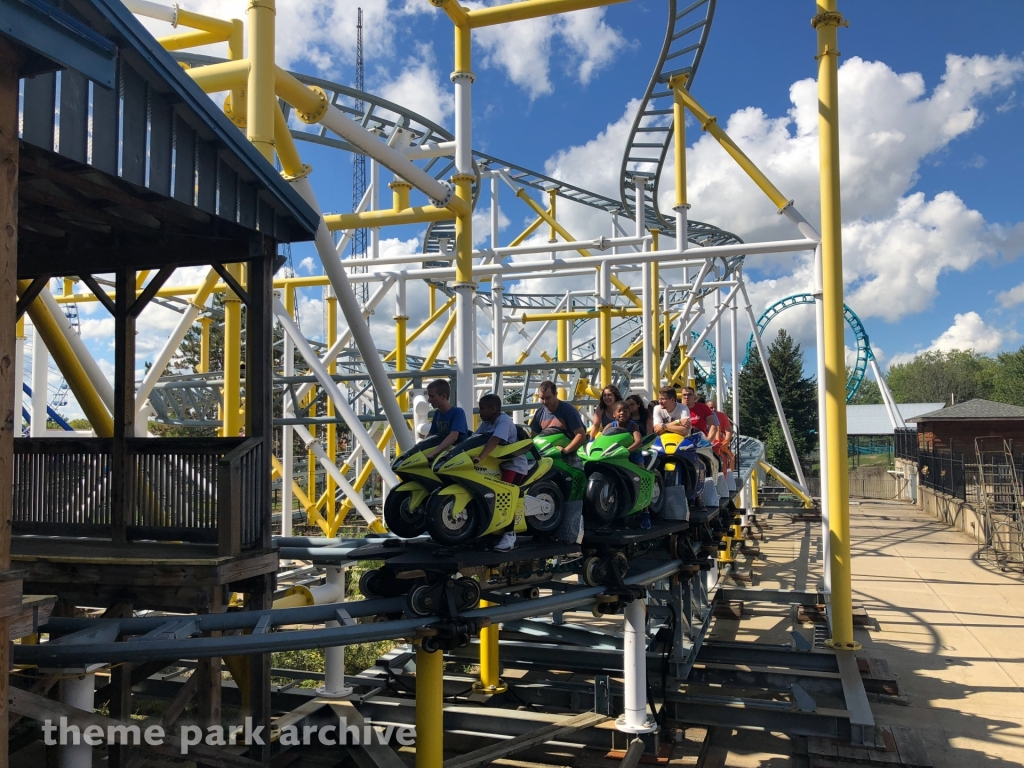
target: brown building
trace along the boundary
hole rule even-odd
[[[982,450],[1003,450],[1004,443],[1009,451],[1016,455],[1024,454],[1024,407],[1017,406],[980,399],[973,399],[968,401],[908,419],[909,423],[916,423],[919,445],[921,450],[942,451],[972,457],[977,453],[978,440]]]

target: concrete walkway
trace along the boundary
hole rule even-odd
[[[854,600],[864,605],[874,626],[856,631],[865,656],[885,658],[896,673],[910,705],[872,704],[877,722],[912,726],[920,733],[936,768],[1018,768],[1024,764],[1024,575],[1003,572],[977,555],[977,544],[907,504],[864,502],[851,507],[851,529],[853,548]]]

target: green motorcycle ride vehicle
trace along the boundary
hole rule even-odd
[[[392,469],[402,482],[388,493],[383,509],[383,519],[389,531],[403,538],[413,538],[426,532],[426,503],[431,494],[445,484],[432,468],[432,461],[425,455],[440,444],[443,438],[437,435],[433,435],[416,444],[411,450],[396,457],[392,464]]]
[[[553,473],[551,477],[559,486],[566,504],[583,501],[587,482],[586,474],[580,461],[575,455],[567,456],[560,449],[569,445],[572,439],[560,428],[550,428],[542,431],[533,438],[534,445],[541,456],[551,458],[553,465]]]
[[[584,517],[600,526],[607,526],[645,510],[658,516],[664,508],[664,482],[660,472],[633,462],[629,448],[633,442],[633,432],[616,428],[605,434],[601,434],[580,451],[587,479],[584,501]],[[643,439],[639,450],[653,443],[656,437],[652,434]]]
[[[472,460],[478,456],[491,436],[487,434],[472,436],[449,449],[434,462],[434,469],[444,485],[432,493],[426,503],[426,528],[433,540],[446,545],[461,545],[500,533],[511,524],[516,533],[529,531],[535,535],[548,535],[556,531],[561,523],[564,504],[558,484],[547,478],[553,465],[550,458],[537,456],[531,439],[521,432],[521,440],[497,448],[477,464]],[[520,486],[501,481],[501,463],[515,455],[532,454],[535,461]]]

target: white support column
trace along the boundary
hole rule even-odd
[[[739,392],[738,381],[739,371],[738,350],[739,346],[738,339],[738,288],[733,287],[728,298],[730,306],[730,351],[732,410],[733,435],[739,435]],[[750,509],[742,500],[746,498],[747,488],[744,484],[740,505],[745,509]],[[733,473],[737,470],[739,466],[734,466]],[[745,516],[744,523],[750,522]]]
[[[455,333],[455,365],[457,373],[456,405],[463,408],[468,418],[472,414],[475,403],[473,363],[475,358],[475,320],[474,297],[476,286],[471,277],[467,282],[464,277],[454,283],[456,320]],[[472,176],[474,172],[472,164],[472,85],[475,77],[472,72],[453,72],[451,78],[454,84],[455,104],[455,176]],[[472,216],[465,219],[463,235],[472,243]],[[456,251],[465,246],[461,243],[456,243]]]
[[[94,709],[95,673],[76,674],[80,670],[61,670],[66,676],[60,680],[61,702],[65,705],[91,714]],[[91,745],[81,742],[77,744],[69,743],[60,747],[60,768],[93,768],[93,749]]]
[[[496,174],[492,173],[490,178],[491,208],[490,216],[491,234],[491,248],[495,249],[499,247],[500,210],[498,205],[499,197],[500,177]]]
[[[740,283],[740,289],[743,294],[747,316],[771,393],[791,458],[802,490],[806,491],[806,481],[792,437],[786,417],[770,367],[763,341],[758,331],[756,319],[744,284]]]
[[[13,421],[15,438],[22,437],[23,421],[23,388],[24,372],[25,324],[24,322],[17,326],[21,334],[16,337],[15,354],[15,370],[14,416]]]
[[[688,322],[690,312],[696,302],[701,286],[710,270],[712,262],[709,258],[701,268],[692,286],[686,303],[677,320],[677,325],[667,349],[663,351],[663,355],[660,364],[660,373],[665,374],[671,361],[672,353],[679,345],[684,333],[688,332],[692,322]]]
[[[641,266],[642,303],[642,369],[644,397],[649,400],[654,398],[656,374],[654,370],[654,336],[656,330],[653,326],[652,312],[656,287],[653,283],[653,266],[649,262]],[[647,178],[642,176],[634,176],[636,200],[635,236],[639,238],[646,234],[646,197],[645,193]]]
[[[876,360],[872,356],[869,361],[872,372],[879,386],[880,393],[887,411],[890,421],[894,429],[905,428],[906,424],[883,377]]]
[[[714,343],[716,352],[715,371],[716,382],[715,391],[715,406],[717,410],[723,410],[724,404],[723,398],[724,388],[724,373],[721,326],[722,328],[723,304],[721,298],[721,288],[715,290],[715,308]]]
[[[368,324],[357,301],[345,270],[337,256],[333,241],[321,214],[320,225],[316,234],[315,244],[326,274],[339,299],[339,304],[366,367],[368,375],[395,435],[396,441],[403,452],[411,449],[415,441],[406,424],[405,418],[369,330]],[[317,213],[321,210],[308,178],[302,177],[291,182],[296,191]],[[296,347],[306,354],[302,347],[305,342],[304,336],[301,343],[295,338]],[[364,446],[367,451],[373,450],[380,455],[374,446]],[[365,430],[361,430],[358,434],[365,434]]]
[[[325,649],[325,677],[324,686],[316,690],[319,695],[336,697],[347,696],[353,692],[353,688],[345,685],[345,646],[334,646]],[[341,598],[335,602],[345,603],[345,566],[327,565],[326,570],[326,584],[340,590]],[[340,623],[336,620],[324,623],[327,628],[339,627]]]
[[[379,171],[380,165],[375,159],[370,158],[371,183],[370,210],[380,210],[380,176]],[[370,258],[377,259],[380,257],[379,249],[380,245],[380,227],[370,228],[371,246]]]
[[[282,425],[281,442],[282,489],[281,522],[281,536],[291,536],[292,530],[292,516],[293,494],[292,488],[293,472],[293,431],[291,425]],[[294,348],[292,340],[287,333],[283,333],[282,345],[283,361],[283,374],[286,378],[294,375]],[[282,398],[282,418],[286,419],[293,414],[292,398],[286,390]]]
[[[291,336],[296,347],[335,406],[336,413],[340,415],[373,464],[385,484],[392,487],[398,485],[399,481],[373,439],[363,425],[336,383],[327,371],[279,300],[274,301],[274,312],[278,317],[286,334]],[[305,428],[296,426],[295,431],[306,443],[313,439],[302,436],[310,434]],[[339,484],[344,490],[348,484],[342,476]],[[312,448],[315,453],[320,444],[314,440]],[[396,423],[392,423],[393,431],[398,432]],[[401,426],[405,428],[405,419],[401,417]],[[413,436],[405,429],[406,433],[411,440]],[[389,392],[394,393],[387,384]]]
[[[504,365],[502,340],[504,332],[503,325],[503,283],[500,275],[495,275],[492,279],[491,287],[492,305],[491,319],[492,323],[491,345],[492,365],[497,366]],[[500,375],[497,371],[493,377],[492,391],[502,397],[502,380]],[[492,194],[496,194],[497,179],[492,179]],[[492,232],[492,243],[496,242],[496,228]],[[492,204],[496,197],[491,200]],[[492,219],[492,227],[494,223]]]
[[[624,614],[624,646],[623,661],[624,683],[624,713],[617,720],[615,724],[617,730],[628,733],[650,733],[657,729],[657,724],[648,718],[646,689],[647,681],[646,656],[647,652],[646,639],[646,607],[643,599],[635,599],[625,605]]]
[[[816,340],[816,371],[817,377],[820,496],[823,551],[823,574],[824,578],[823,589],[825,593],[831,593],[831,568],[826,565],[831,563],[830,554],[829,504],[828,461],[826,403],[825,382],[826,378],[824,340],[824,307],[822,299],[822,248],[819,243],[814,253],[814,281]]]
[[[49,355],[41,334],[33,327],[32,382],[30,437],[45,437],[46,433],[47,415],[46,409],[48,398],[48,369]]]

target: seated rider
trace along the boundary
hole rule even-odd
[[[498,395],[490,393],[483,396],[479,402],[479,411],[481,423],[475,434],[482,435],[491,435],[478,456],[473,459],[474,463],[478,463],[493,452],[500,445],[507,445],[519,441],[517,429],[511,418],[501,411],[502,401]],[[525,456],[519,455],[508,459],[500,464],[502,482],[520,485],[525,478],[528,470],[528,464]],[[515,548],[516,536],[514,530],[507,530],[494,548],[498,551],[507,551]]]
[[[585,443],[587,432],[579,412],[569,403],[560,401],[557,394],[557,388],[553,381],[548,380],[540,383],[537,390],[537,397],[541,404],[530,423],[530,431],[536,436],[546,429],[561,429],[570,440],[569,444],[560,449],[563,454],[572,455]]]
[[[615,406],[613,412],[615,419],[604,428],[601,434],[608,434],[617,429],[623,429],[632,433],[633,441],[629,447],[631,461],[644,467],[642,452],[639,450],[642,443],[642,435],[639,425],[630,418],[630,408],[627,401],[619,401]],[[649,512],[645,509],[641,515],[641,527],[648,530],[651,526]]]
[[[678,402],[676,391],[673,387],[667,386],[659,390],[658,405],[654,407],[652,416],[654,433],[661,435],[668,432],[685,436],[690,435],[690,411],[686,406]]]
[[[631,461],[643,465],[643,458],[639,449],[642,442],[642,433],[638,423],[630,418],[630,409],[627,401],[619,401],[613,411],[614,419],[603,429],[602,434],[610,434],[613,429],[622,429],[631,432],[633,436],[633,442],[629,447]]]
[[[692,387],[684,387],[682,391],[683,404],[690,410],[690,424],[694,430],[702,432],[710,443],[714,443],[719,433],[719,423],[714,413],[706,403],[697,398],[695,391]]]
[[[468,425],[464,409],[450,404],[451,389],[450,385],[446,380],[438,379],[431,382],[427,387],[427,401],[435,411],[428,434],[442,437],[441,443],[424,454],[430,462],[450,447],[465,438],[469,434]]]

